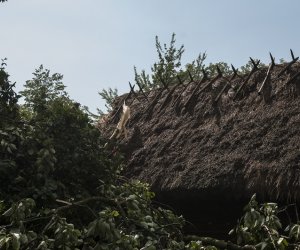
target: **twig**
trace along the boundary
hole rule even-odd
[[[128,226],[129,224],[128,223],[126,214],[120,203],[116,200],[115,201],[115,202],[120,212],[120,213],[123,217],[126,225]]]
[[[160,229],[165,228],[171,226],[181,226],[181,224],[179,223],[169,223],[171,224],[166,224],[159,227],[156,229]]]
[[[296,204],[294,203],[287,205],[283,207],[283,208],[278,211],[278,215],[279,214],[284,212],[286,215],[288,219],[290,225],[291,223],[292,225],[292,221],[290,216],[287,210],[289,207],[296,206]]]
[[[9,228],[15,225],[12,224],[14,223],[9,223],[11,224],[5,225],[0,226],[0,229],[4,229]]]
[[[194,80],[190,71],[188,69],[187,71],[189,75],[191,83],[192,82],[194,82]]]
[[[268,227],[264,224],[262,226],[266,231],[267,232],[270,239],[275,250],[279,250],[278,249],[273,238],[271,233]]]
[[[64,202],[68,204],[67,205],[59,207],[54,210],[55,212],[59,212],[63,210],[71,208],[73,206],[80,206],[86,203],[88,203],[92,201],[101,201],[115,204],[115,202],[114,200],[102,197],[94,196],[96,197],[92,197],[73,203],[69,203],[66,201]],[[59,200],[60,202],[62,201],[60,200]]]
[[[299,218],[298,211],[297,204],[295,204],[295,211],[297,222],[298,224],[299,222]]]
[[[42,234],[46,234],[45,233],[50,227],[54,222],[54,221],[56,217],[56,215],[55,215],[53,216],[52,216],[51,220],[48,222],[42,231]]]
[[[40,220],[43,220],[51,218],[52,216],[51,215],[49,216],[38,217],[28,218],[28,219],[23,221],[23,223],[28,223]]]

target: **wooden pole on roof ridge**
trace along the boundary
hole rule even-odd
[[[292,65],[298,61],[299,57],[296,57],[295,59],[295,57],[292,50],[290,48],[291,58],[292,56],[292,61],[290,62],[278,73],[277,78],[278,78],[284,74],[284,72],[288,70]]]
[[[236,70],[232,64],[231,65],[231,66],[233,70],[234,74],[229,78],[231,79],[228,79],[225,77],[222,78],[225,79],[226,83],[218,95],[215,99],[214,102],[218,102],[220,98],[225,91],[230,85],[231,87],[231,81],[238,75],[238,71]]]
[[[139,82],[137,81],[136,80],[137,86],[138,84],[139,89],[142,94],[146,99],[149,103],[149,101],[147,95],[146,95],[141,86]]]
[[[189,84],[193,82],[191,81],[190,81],[185,85],[184,86],[181,92],[177,98],[176,97],[175,101],[172,102],[172,106],[173,108],[176,104],[177,105],[178,102],[181,96],[181,93],[183,93],[189,85]]]
[[[260,64],[260,60],[259,59],[256,63],[250,56],[251,63],[253,64],[253,68],[252,69],[246,78],[237,90],[233,98],[235,100],[243,87],[244,87],[249,80],[253,73],[258,70],[258,65]]]
[[[203,68],[203,73],[204,71],[202,79],[197,83],[191,95],[185,103],[184,106],[187,107],[190,103],[192,99],[195,95],[199,89],[202,83],[206,81],[207,79],[207,75],[205,71],[204,70]]]
[[[199,94],[205,90],[205,89],[216,81],[223,76],[222,72],[221,71],[217,65],[217,68],[218,74],[205,85],[204,86],[204,87],[200,89],[198,94]]]

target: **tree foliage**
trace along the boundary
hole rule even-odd
[[[113,88],[108,88],[108,90],[104,89],[100,92],[97,93],[104,99],[106,103],[105,104],[106,109],[107,112],[111,112],[113,108],[113,103],[115,99],[118,95],[118,90],[116,88],[112,89]],[[98,108],[98,113],[101,115],[105,114],[103,113],[105,112],[99,109]]]
[[[41,66],[35,71],[33,79],[26,82],[24,91],[21,93],[25,101],[24,105],[18,104],[18,96],[14,91],[3,64],[0,71],[1,101],[3,107],[0,115],[8,119],[1,121],[0,136],[0,201],[0,249],[163,249],[182,249],[184,245],[181,232],[184,222],[183,218],[176,216],[170,211],[152,205],[152,199],[154,195],[147,185],[139,182],[126,180],[119,174],[122,167],[122,157],[118,150],[117,145],[109,149],[103,149],[104,142],[98,130],[93,126],[91,121],[79,104],[70,99],[65,91],[61,74],[52,74]]]
[[[6,121],[1,123],[0,133],[1,137],[0,180],[0,196],[3,201],[0,207],[2,214],[0,218],[0,249],[116,249],[131,249],[154,245],[171,244],[169,239],[177,239],[177,234],[183,226],[183,219],[175,216],[172,212],[151,206],[153,195],[145,184],[137,182],[130,182],[121,178],[120,173],[122,157],[116,147],[107,151],[103,148],[104,142],[99,132],[93,125],[87,114],[82,110],[80,105],[69,98],[62,82],[62,74],[52,74],[41,66],[35,71],[33,79],[26,82],[25,89],[21,93],[26,103],[21,105],[17,103],[18,97],[12,90],[14,85],[9,82],[7,74],[2,64],[1,72],[1,101],[2,105],[1,116],[11,115]],[[169,234],[173,233],[174,237],[168,238]]]
[[[9,126],[19,121],[18,106],[17,104],[19,97],[14,91],[13,88],[15,87],[15,83],[11,84],[9,81],[9,77],[8,73],[4,70],[6,65],[6,59],[3,59],[1,64],[0,71],[0,123],[0,127]]]
[[[169,47],[165,43],[162,47],[157,35],[156,38],[156,48],[158,56],[158,62],[154,63],[151,69],[152,73],[152,81],[154,86],[159,86],[159,87],[163,86],[163,82],[168,85],[176,78],[177,72],[180,68],[181,64],[181,58],[184,51],[184,46],[182,45],[177,49],[175,45],[176,41],[175,37],[175,33],[173,33],[171,39]]]
[[[218,67],[224,76],[228,76],[234,73],[229,63],[224,62],[210,63],[206,66],[207,53],[200,53],[196,59],[182,67],[181,59],[184,52],[184,46],[182,45],[177,49],[175,35],[173,32],[169,46],[166,43],[162,46],[157,35],[156,38],[156,43],[155,43],[158,59],[151,68],[151,75],[147,74],[145,70],[142,70],[139,74],[136,67],[134,67],[135,82],[146,91],[168,85],[173,85],[178,83],[177,75],[183,81],[192,77],[194,81],[200,81],[204,76],[204,71],[209,78],[211,78],[218,74],[217,69]],[[248,74],[251,70],[253,66],[250,59],[246,65],[242,66],[239,72],[241,75]],[[265,65],[261,63],[259,67],[264,67]]]
[[[178,48],[176,48],[176,41],[175,37],[177,36],[173,32],[169,46],[166,44],[162,45],[157,35],[155,38],[155,45],[158,57],[158,61],[153,64],[151,68],[151,75],[147,74],[145,70],[142,70],[141,73],[137,73],[137,69],[134,65],[135,82],[145,90],[149,90],[164,86],[165,85],[174,84],[177,75],[180,70],[181,64],[181,58],[184,52],[184,46],[182,45]]]
[[[278,214],[286,209],[279,210],[277,204],[273,203],[258,204],[254,195],[245,209],[245,213],[231,233],[235,243],[211,238],[184,234],[183,228],[186,222],[182,216],[178,216],[170,210],[159,207],[152,201],[155,195],[144,182],[125,179],[121,174],[123,159],[117,144],[112,144],[108,147],[103,147],[105,141],[93,122],[80,104],[72,100],[66,92],[62,74],[53,74],[42,66],[35,71],[31,80],[27,81],[21,95],[16,94],[5,68],[5,59],[0,66],[0,221],[0,249],[24,250],[37,249],[41,250],[62,249],[104,250],[108,249],[141,250],[172,249],[204,250],[223,249],[300,249],[300,221],[284,226]],[[195,75],[203,65],[205,53],[193,63],[192,71]],[[175,77],[174,72],[166,65],[174,65],[165,62],[160,73],[164,71],[164,76]],[[175,53],[173,48],[173,59],[179,60],[180,53]],[[25,99],[22,105],[18,101],[21,96]]]
[[[218,74],[218,67],[224,77],[229,76],[234,73],[230,65],[225,62],[212,63],[206,64],[207,55],[206,52],[200,53],[196,59],[182,67],[181,59],[184,52],[184,44],[177,48],[176,43],[176,36],[173,32],[169,45],[165,44],[162,45],[157,35],[155,39],[155,44],[158,60],[151,66],[151,74],[146,73],[145,68],[139,73],[136,66],[134,66],[134,79],[137,87],[141,87],[144,91],[148,91],[167,86],[178,84],[178,76],[182,81],[189,80],[191,76],[194,81],[200,81],[204,76],[205,73],[207,77],[212,78]],[[108,90],[104,89],[98,94],[106,101],[105,107],[107,112],[111,112],[113,108],[113,101],[118,95],[118,90],[110,88]],[[249,74],[253,67],[251,60],[249,60],[246,64],[240,67],[239,72],[240,75],[244,75]],[[260,63],[258,67],[264,67],[267,65]],[[99,109],[101,116],[104,112]],[[254,61],[258,61],[256,58]]]

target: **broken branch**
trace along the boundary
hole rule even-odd
[[[274,64],[272,63],[270,63],[267,73],[267,74],[258,92],[259,95],[262,91],[267,81],[268,82],[270,80],[271,72],[274,66]]]
[[[254,250],[257,248],[254,246],[250,245],[240,246],[229,241],[219,240],[209,237],[201,237],[194,235],[190,235],[183,238],[187,241],[200,241],[205,245],[211,245],[216,247],[220,249],[240,250]]]

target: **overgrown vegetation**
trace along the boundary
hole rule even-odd
[[[151,68],[151,74],[146,73],[144,69],[139,73],[135,65],[134,68],[134,78],[136,85],[136,89],[138,92],[140,86],[144,91],[148,91],[167,86],[178,84],[180,78],[182,82],[189,81],[191,76],[194,81],[200,81],[204,76],[205,73],[209,78],[211,78],[218,74],[218,67],[224,76],[228,76],[233,74],[233,69],[228,63],[224,62],[210,63],[206,66],[205,62],[207,57],[207,53],[200,53],[196,59],[182,67],[181,59],[184,52],[184,45],[181,45],[178,49],[176,46],[176,36],[174,32],[171,37],[170,45],[164,44],[162,45],[157,35],[155,39],[155,45],[158,57],[158,61],[153,64]],[[113,101],[118,94],[117,89],[110,88],[107,90],[103,89],[99,94],[106,102],[106,106],[107,112],[111,112]],[[250,72],[253,66],[250,59],[245,65],[240,68],[239,73],[240,75],[244,75]],[[265,67],[266,65],[260,62],[259,67]],[[102,110],[99,110],[100,115],[104,113]]]
[[[24,91],[20,92],[26,101],[23,105],[18,104],[18,97],[13,90],[14,85],[10,83],[3,63],[0,71],[1,101],[1,118],[0,139],[1,143],[0,154],[1,188],[0,249],[131,249],[144,247],[159,246],[170,247],[178,241],[183,223],[183,219],[175,216],[171,211],[153,207],[150,202],[154,194],[150,192],[146,184],[124,180],[119,174],[122,167],[122,157],[117,147],[106,150],[102,149],[104,144],[100,133],[93,125],[88,115],[84,112],[79,104],[70,99],[65,91],[61,74],[52,74],[41,66],[34,73],[33,79],[26,82]]]
[[[111,112],[113,107],[113,103],[115,99],[118,95],[118,91],[115,87],[115,89],[109,88],[108,90],[104,89],[100,92],[97,93],[106,101],[105,105],[106,109],[106,112]],[[105,112],[99,109],[97,110],[100,115],[103,115],[104,113]]]
[[[227,241],[192,235],[185,235],[183,229],[186,222],[183,217],[175,215],[172,211],[157,206],[153,200],[155,194],[149,189],[148,185],[139,181],[128,180],[121,175],[123,158],[118,146],[112,143],[109,147],[103,148],[105,142],[100,132],[82,106],[71,99],[65,90],[62,74],[53,74],[41,65],[33,74],[33,79],[26,82],[24,91],[17,95],[14,90],[14,84],[9,81],[9,75],[6,71],[5,59],[0,66],[0,217],[0,249],[41,249],[104,249],[152,250],[159,249],[200,249],[204,250],[221,249],[300,249],[300,225],[298,220],[283,226],[279,218],[279,213],[287,210],[279,210],[277,204],[273,203],[258,204],[254,195],[245,209],[245,213],[231,233],[234,243]],[[180,60],[183,48],[176,50],[174,46],[176,36],[172,36],[171,49],[157,43],[162,60],[152,69],[157,78],[149,84],[148,88],[159,87],[161,77],[169,85],[180,72],[184,78],[186,71],[180,71]],[[188,68],[195,78],[200,77],[206,55],[202,54]],[[24,97],[25,103],[19,104],[19,97]],[[214,74],[212,66],[210,74]]]

